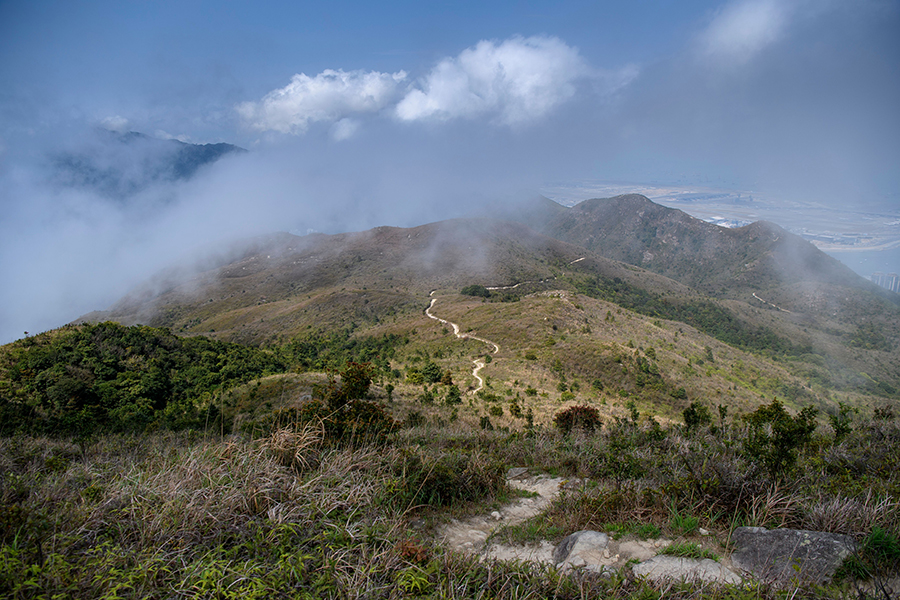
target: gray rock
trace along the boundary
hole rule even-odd
[[[855,542],[851,537],[839,534],[787,529],[768,530],[760,527],[740,527],[734,530],[731,539],[735,547],[731,562],[736,568],[751,573],[757,578],[772,581],[793,581],[827,583],[845,558],[855,550]]]
[[[644,577],[651,581],[658,582],[665,580],[701,581],[705,583],[738,584],[743,580],[737,574],[714,560],[708,559],[699,560],[665,555],[659,555],[634,566],[631,571],[637,576]]]
[[[619,543],[618,553],[622,556],[627,560],[632,560],[643,561],[651,558],[656,555],[657,549],[651,543],[639,541],[627,541]]]
[[[507,479],[514,480],[523,480],[527,478],[529,474],[529,469],[524,467],[519,467],[515,468],[510,468],[507,473]]]
[[[603,558],[602,554],[609,542],[609,538],[606,534],[594,531],[584,530],[568,535],[553,551],[553,562],[559,565],[564,563],[569,565],[580,566],[599,563]]]

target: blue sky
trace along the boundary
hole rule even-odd
[[[200,246],[275,229],[333,231],[387,225],[410,225],[460,214],[486,202],[532,194],[544,183],[590,179],[654,182],[697,180],[828,204],[869,203],[897,206],[900,175],[900,2],[887,0],[800,0],[524,2],[61,2],[0,0],[0,198],[5,216],[0,223],[0,255],[9,285],[0,297],[0,340],[56,325],[107,305],[149,274]],[[55,152],[89,147],[97,128],[137,131],[199,143],[227,141],[252,150],[248,155],[221,163],[192,182],[157,186],[122,204],[52,184],[47,165]]]

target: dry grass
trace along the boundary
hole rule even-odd
[[[558,536],[580,529],[654,524],[667,533],[673,514],[689,516],[724,539],[733,525],[793,526],[861,535],[876,527],[897,530],[899,474],[895,468],[869,479],[870,492],[833,491],[845,475],[821,470],[817,453],[801,457],[796,476],[777,483],[760,477],[740,453],[740,429],[686,435],[682,430],[656,431],[647,423],[606,426],[599,434],[562,436],[546,427],[530,432],[482,431],[469,416],[442,428],[430,419],[423,426],[401,431],[385,446],[345,446],[326,439],[320,423],[277,428],[264,437],[208,437],[191,433],[103,437],[81,447],[61,440],[22,437],[0,439],[0,470],[4,526],[16,526],[0,547],[0,593],[16,599],[34,596],[20,584],[30,579],[39,591],[56,590],[73,597],[99,597],[121,588],[131,596],[289,597],[289,590],[309,590],[313,597],[368,598],[428,597],[569,598],[656,598],[660,592],[674,598],[775,598],[778,591],[764,587],[718,591],[702,586],[655,586],[630,580],[625,572],[609,579],[564,575],[530,565],[479,563],[434,546],[407,522],[422,518],[431,526],[452,515],[485,510],[502,495],[502,470],[517,465],[587,480],[564,493],[527,534]],[[841,444],[842,464],[853,465],[859,452],[874,456],[878,440],[896,435],[896,423],[860,426]],[[634,457],[638,468],[617,478],[610,450]],[[802,590],[794,597],[839,596],[840,590]]]
[[[860,537],[871,531],[874,526],[882,524],[896,524],[900,518],[900,501],[890,497],[877,497],[870,491],[862,498],[852,498],[839,495],[830,498],[820,497],[811,506],[803,519],[803,527],[810,530],[839,533]]]

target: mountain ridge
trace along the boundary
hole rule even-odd
[[[247,153],[245,149],[229,143],[194,144],[174,139],[160,139],[136,131],[120,132],[102,129],[95,131],[94,137],[87,140],[78,148],[58,153],[51,159],[57,183],[69,187],[88,189],[108,198],[124,200],[146,189],[153,184],[189,180],[201,169],[231,154]]]
[[[699,289],[647,269],[603,256],[589,249],[540,233],[520,222],[491,219],[451,219],[409,228],[379,227],[361,232],[299,236],[283,233],[256,238],[202,266],[164,275],[102,312],[86,315],[83,320],[95,322],[110,319],[126,324],[140,323],[170,328],[181,335],[202,335],[254,345],[280,344],[312,332],[349,331],[363,336],[389,332],[402,335],[429,326],[424,315],[432,291],[457,299],[442,309],[465,323],[467,314],[454,314],[454,306],[481,307],[498,320],[511,313],[524,323],[499,329],[489,316],[481,324],[520,353],[534,343],[531,332],[544,330],[536,319],[556,320],[552,313],[526,314],[499,309],[506,303],[561,293],[573,306],[608,302],[622,310],[693,328],[721,342],[774,359],[781,355],[796,362],[807,387],[830,388],[892,394],[900,387],[900,364],[890,351],[899,346],[900,309],[866,289],[795,277],[766,288],[745,286],[740,293],[716,294],[716,288]],[[736,233],[727,231],[749,255],[718,257],[718,262],[756,261],[763,273],[777,274],[777,251],[789,251],[792,241],[783,242],[780,227],[758,222]],[[496,288],[487,304],[457,294],[470,284]],[[577,311],[565,320],[565,331],[589,330],[598,326],[591,316],[577,326]],[[677,226],[667,233],[669,246],[690,248],[696,239],[679,240]],[[619,206],[648,206],[649,199],[630,197]],[[544,214],[579,215],[538,203]],[[566,360],[580,361],[578,352],[566,354]],[[674,221],[694,222],[675,212]],[[508,336],[511,331],[522,331],[523,339]],[[786,262],[784,269],[796,268],[798,261]]]

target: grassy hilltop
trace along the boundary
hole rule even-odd
[[[19,340],[0,349],[0,592],[8,597],[209,597],[774,598],[783,593],[772,581],[731,588],[678,585],[663,588],[633,579],[627,569],[610,578],[525,564],[481,562],[441,548],[432,536],[450,518],[487,510],[516,498],[503,474],[516,465],[583,481],[561,495],[541,517],[499,534],[512,543],[558,540],[578,529],[599,529],[636,537],[665,535],[724,554],[731,529],[740,525],[786,526],[852,534],[861,544],[829,588],[802,585],[788,591],[799,597],[883,597],[874,585],[896,576],[900,554],[898,304],[766,224],[727,235],[731,241],[714,252],[703,227],[632,196],[573,210],[540,206],[545,235],[534,230],[536,212],[521,211],[522,224],[498,220],[456,220],[407,229],[385,227],[361,233],[299,237],[283,234],[257,239],[194,268],[164,273],[111,308],[60,329]],[[690,252],[668,252],[659,245],[690,247],[713,261],[688,269]],[[608,230],[608,213],[618,215],[620,228]],[[631,235],[647,247],[622,246]],[[643,222],[641,236],[626,228]]]

